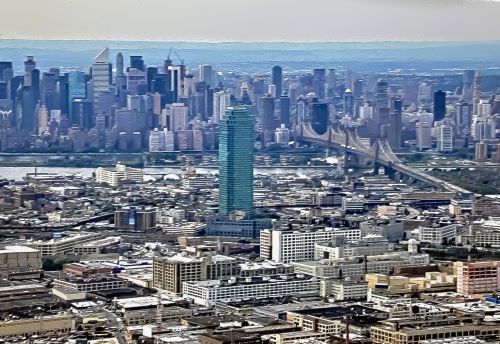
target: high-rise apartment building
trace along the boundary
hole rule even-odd
[[[219,128],[219,211],[221,215],[228,215],[234,211],[243,211],[250,217],[253,213],[253,157],[254,135],[254,121],[247,107],[231,107],[226,110],[224,118],[220,121]]]

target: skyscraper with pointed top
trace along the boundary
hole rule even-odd
[[[109,61],[109,49],[105,48],[95,57],[92,66],[91,70],[92,74],[92,81],[94,113],[99,113],[99,96],[104,92],[108,92],[110,88],[111,80],[111,73]]]

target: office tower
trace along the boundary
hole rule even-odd
[[[401,112],[394,112],[389,114],[389,126],[388,130],[387,137],[389,144],[392,149],[396,150],[401,148],[402,140],[402,116]]]
[[[327,96],[332,97],[336,96],[335,95],[337,85],[336,82],[336,73],[335,69],[329,69],[328,72],[326,81],[327,83]]]
[[[146,72],[142,71],[141,69],[133,68],[132,67],[128,69],[127,74],[127,89],[128,93],[133,95],[140,94],[140,86],[143,85],[147,85]]]
[[[0,80],[5,81],[4,74],[6,70],[13,70],[13,65],[11,61],[0,61]]]
[[[9,97],[8,83],[5,81],[0,81],[0,99],[8,99]]]
[[[443,120],[446,114],[446,92],[442,91],[443,90],[439,90],[434,93],[433,113],[435,122]]]
[[[21,129],[28,132],[33,132],[35,127],[35,114],[34,114],[36,103],[33,94],[33,92],[30,86],[23,86],[21,90],[20,99],[22,110],[21,125]]]
[[[205,82],[206,85],[212,88],[214,87],[213,68],[211,65],[204,64],[199,66],[199,81],[201,82]]]
[[[359,79],[356,79],[353,84],[353,90],[352,88],[353,97],[357,99],[361,97],[363,93],[363,80]]]
[[[270,95],[267,95],[261,98],[262,103],[261,122],[263,134],[263,143],[266,144],[272,141],[275,129],[277,125],[275,118],[275,98]]]
[[[314,98],[309,104],[309,120],[315,132],[321,135],[327,131],[329,123],[329,113],[328,104],[323,102],[319,102],[317,98]]]
[[[286,127],[290,126],[290,108],[291,102],[290,97],[289,97],[285,94],[283,94],[283,95],[279,97],[279,108],[280,114],[279,119],[280,117],[280,124],[284,124]]]
[[[277,94],[276,90],[276,86],[274,84],[270,84],[269,86],[268,84],[268,91],[267,93],[274,98],[276,98],[277,97],[276,92]],[[247,91],[247,89],[244,90]]]
[[[218,91],[220,92],[215,92],[213,95],[214,100],[213,101],[213,122],[218,123],[223,117],[227,108],[231,105],[230,103],[231,97],[230,93],[222,91]]]
[[[418,94],[418,105],[422,106],[427,104],[431,102],[432,92],[432,86],[424,82],[425,83],[423,83],[419,85]]]
[[[476,72],[474,78],[473,91],[472,95],[473,111],[473,116],[479,115],[478,114],[477,104],[479,103],[481,90],[480,92],[481,77],[479,72]]]
[[[156,67],[147,67],[146,71],[147,81],[147,86],[148,92],[153,92],[153,82],[154,78],[158,73],[158,68]]]
[[[463,73],[463,79],[462,96],[462,100],[466,101],[467,102],[472,102],[473,94],[473,84],[475,72],[474,70],[464,70]]]
[[[469,126],[470,128],[472,121],[472,109],[470,105],[471,104],[463,100],[456,104],[455,119],[455,123],[457,127],[457,129],[464,128],[465,126]]]
[[[95,122],[94,117],[92,111],[92,105],[91,101],[86,99],[77,98],[72,100],[71,105],[71,111],[70,120],[72,125],[76,125],[83,129],[90,129],[95,126]]]
[[[254,135],[254,126],[253,119],[247,107],[231,107],[226,110],[224,118],[220,120],[219,129],[219,214],[226,216],[235,211],[242,211],[251,217],[253,213],[253,157]]]
[[[495,138],[496,132],[496,123],[494,117],[490,116],[478,116],[474,118],[472,125],[472,135],[475,141],[478,141],[487,139],[491,139]]]
[[[132,68],[140,70],[144,72],[145,72],[145,70],[144,61],[142,56],[130,56],[130,68]]]
[[[313,89],[315,94],[318,99],[324,99],[325,97],[326,72],[326,70],[321,68],[317,68],[313,70]]]
[[[346,115],[350,117],[354,117],[354,99],[353,94],[350,89],[346,89],[346,90],[343,97],[343,109],[344,115]]]
[[[173,102],[175,103],[180,99],[180,95],[184,94],[183,93],[183,83],[181,79],[182,79],[182,70],[180,66],[170,66],[168,67],[169,77],[170,75],[169,82],[170,87],[169,91],[173,92]]]
[[[99,95],[104,92],[108,92],[110,88],[111,81],[110,72],[110,66],[108,62],[109,58],[109,48],[104,48],[95,58],[91,69],[92,73],[92,90],[94,110],[95,113],[99,113],[101,110],[99,107]]]
[[[59,103],[57,97],[57,88],[58,76],[52,73],[43,73],[42,77],[41,86],[41,104],[46,105],[49,111],[55,109],[59,108]]]
[[[395,99],[393,104],[394,112],[402,114],[403,110],[403,102],[402,100],[398,98],[399,99]]]
[[[70,112],[69,93],[69,77],[68,73],[64,73],[59,75],[57,83],[57,97],[58,107],[62,112],[67,114]],[[85,93],[87,88],[85,82],[83,86]],[[86,80],[86,76],[84,76],[84,83]]]
[[[75,99],[86,99],[86,88],[85,73],[78,71],[72,71],[68,73],[68,95],[69,105]]]
[[[32,80],[31,76],[32,76],[31,72],[36,68],[36,63],[33,56],[27,56],[25,61],[24,64],[24,86],[31,86],[32,84]]]
[[[31,86],[30,86],[33,98],[36,104],[40,98],[40,73],[39,69],[33,69],[31,72]]]
[[[276,92],[275,92],[278,97],[281,96],[282,92],[283,84],[282,69],[281,67],[277,65],[272,68],[272,84],[276,86]]]
[[[48,120],[49,112],[46,106],[42,105],[39,109],[38,114],[38,135],[42,135],[47,132],[48,128]]]
[[[417,149],[420,150],[426,150],[431,148],[432,146],[432,131],[430,123],[426,122],[422,122],[420,121],[416,123],[416,129]]]
[[[116,57],[116,74],[117,76],[122,75],[124,75],[124,63],[123,54],[120,52],[119,52]]]
[[[379,79],[376,84],[375,94],[375,98],[376,104],[378,108],[388,108],[389,106],[388,84],[385,80]]]

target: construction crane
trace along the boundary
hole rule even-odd
[[[180,61],[180,65],[183,66],[184,64],[184,59],[182,59],[179,55],[176,50],[173,50],[174,53],[178,60],[179,59]]]

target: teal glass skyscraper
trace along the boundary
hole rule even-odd
[[[225,112],[225,116],[219,121],[219,213],[222,215],[228,215],[234,211],[243,211],[250,217],[253,213],[253,157],[254,135],[254,126],[253,119],[246,107],[241,106],[239,107],[229,107]]]

